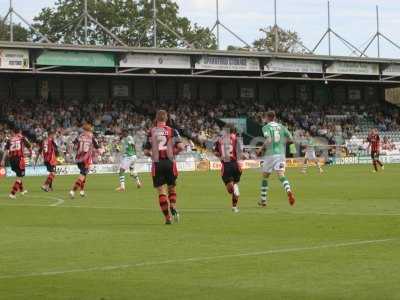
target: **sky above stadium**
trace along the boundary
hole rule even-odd
[[[400,45],[400,1],[394,0],[331,0],[331,8],[332,28],[339,34],[360,48],[365,47],[368,41],[376,31],[375,6],[379,4],[381,17],[381,32]],[[327,28],[327,2],[323,0],[278,0],[278,23],[282,28],[296,30],[300,35],[305,45],[310,48],[314,47]],[[273,24],[273,0],[220,0],[220,16],[221,22],[250,43],[260,36],[259,28]],[[215,22],[215,0],[176,0],[180,7],[180,14],[201,25],[211,27]],[[43,7],[52,5],[56,0],[14,0],[15,9],[30,21]],[[382,41],[382,56],[400,58],[400,51],[387,42]],[[333,49],[335,55],[349,55],[351,51],[333,37]],[[221,40],[222,47],[229,45],[238,45],[242,44],[222,29]],[[0,0],[0,15],[4,16],[7,11],[9,0]],[[327,41],[320,46],[318,53],[327,54]],[[368,54],[370,56],[376,56],[376,48],[374,45]]]

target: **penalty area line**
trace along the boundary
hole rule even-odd
[[[319,250],[341,248],[364,245],[384,243],[390,242],[399,240],[396,238],[390,238],[388,239],[366,240],[320,245],[314,246],[291,248],[285,248],[268,250],[264,251],[243,253],[202,257],[196,257],[158,261],[154,261],[135,263],[95,267],[53,271],[28,273],[24,274],[8,275],[0,275],[0,280],[33,277],[40,277],[62,275],[76,273],[97,272],[119,270],[151,266],[167,265],[171,264],[192,263],[235,258],[250,257],[265,256],[275,254],[289,253]]]

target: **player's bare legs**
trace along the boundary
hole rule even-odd
[[[239,184],[236,182],[234,182],[233,185],[232,203],[232,206],[233,212],[238,213],[239,211],[238,204],[240,195]]]
[[[239,211],[238,205],[240,193],[238,184],[232,181],[226,184],[227,193],[228,192],[231,196],[232,194],[232,211],[236,213],[240,212]]]
[[[178,210],[177,209],[177,204],[176,206],[177,200],[176,186],[174,185],[170,185],[172,186],[168,186],[168,198],[170,207],[170,211],[173,218],[176,223],[178,223],[180,218],[180,215]]]
[[[78,178],[74,184],[73,188],[70,192],[71,199],[75,197],[75,192],[78,190],[80,190],[80,194],[82,198],[83,197],[85,196],[85,191],[84,191],[86,180],[86,176],[81,174],[80,174]]]
[[[52,184],[56,175],[56,173],[52,172],[50,172],[44,183],[42,187],[41,187],[43,191],[48,192],[52,190]]]
[[[134,164],[130,166],[130,176],[133,177],[136,182],[137,188],[141,188],[142,184],[140,178],[138,174],[135,170],[135,168]]]
[[[288,200],[290,205],[292,206],[295,204],[295,200],[294,193],[292,192],[290,184],[288,179],[285,175],[285,171],[283,170],[278,170],[277,173],[278,177],[284,188],[288,196]]]
[[[304,160],[303,167],[301,172],[305,174],[308,167],[308,160],[306,157]]]
[[[315,159],[315,163],[318,168],[320,173],[324,173],[323,172],[322,166],[318,159]]]
[[[165,224],[169,225],[172,224],[172,218],[170,214],[169,208],[168,193],[168,189],[166,185],[164,185],[160,187],[157,187],[157,189],[159,197],[159,202],[160,208],[165,218]]]
[[[23,195],[25,195],[27,192],[23,187],[22,177],[18,177],[17,175],[17,178],[14,183],[11,190],[9,197],[12,199],[15,199],[16,197],[16,193],[19,192]]]
[[[271,174],[271,173],[264,172],[262,175],[261,188],[260,200],[257,204],[261,207],[265,207],[267,206],[268,196],[268,188],[269,190],[268,184],[268,180]]]
[[[377,172],[378,172],[378,164],[383,170],[384,168],[384,167],[382,163],[379,159],[374,159],[373,161],[374,171]]]
[[[125,169],[121,168],[120,167],[119,174],[119,178],[120,186],[115,190],[119,192],[124,192],[125,190]]]
[[[323,173],[323,170],[321,165],[318,159],[317,158],[313,160],[313,161],[319,170],[320,173]]]

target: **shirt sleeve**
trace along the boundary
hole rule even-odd
[[[271,138],[270,129],[269,131],[267,127],[265,127],[262,129],[263,135],[265,138]]]
[[[10,140],[7,140],[5,147],[5,150],[10,150],[10,146],[11,146]]]

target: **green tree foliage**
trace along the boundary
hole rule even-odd
[[[28,30],[20,24],[14,24],[13,29],[13,33],[14,41],[21,42],[26,42],[30,39],[29,38],[30,35]],[[10,39],[10,25],[6,24],[0,22],[0,40],[7,41],[11,40]]]
[[[88,0],[88,13],[129,46],[153,46],[153,6],[152,1],[144,0],[129,1],[125,0]],[[157,16],[166,26],[158,24],[157,38],[159,47],[185,47],[185,41],[197,48],[216,48],[216,43],[215,37],[209,29],[192,23],[187,18],[178,16],[179,10],[178,5],[170,0],[157,0]],[[53,42],[72,43],[84,44],[84,22],[80,17],[84,10],[83,1],[71,0],[57,0],[53,8],[44,8],[34,20],[35,26]],[[109,45],[116,42],[98,26],[93,22],[89,22],[88,43],[95,45]],[[33,34],[33,40],[39,40],[39,38]]]
[[[282,29],[278,26],[278,36],[279,34],[278,43],[278,52],[287,53],[304,53],[304,47],[300,46],[302,45],[301,39],[297,32],[288,30]],[[276,39],[275,30],[275,26],[270,26],[259,30],[265,34],[265,36],[253,42],[253,46],[259,50],[266,50],[271,52],[275,52],[275,43]]]

